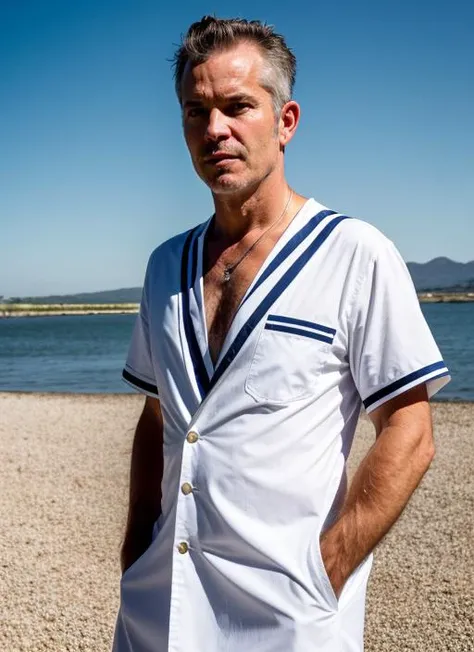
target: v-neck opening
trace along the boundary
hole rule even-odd
[[[247,324],[259,311],[259,304],[266,301],[265,291],[262,296],[261,288],[266,286],[278,268],[288,260],[292,255],[326,217],[335,214],[311,198],[306,201],[281,235],[263,262],[241,299],[227,331],[215,364],[213,363],[210,352],[204,293],[204,244],[207,231],[212,221],[212,217],[191,231],[188,236],[183,250],[182,269],[182,288],[183,322],[185,337],[187,341],[198,392],[202,402],[217,380],[216,373],[220,377],[242,346],[235,347],[237,339],[240,343],[242,332]],[[272,286],[267,294],[273,294]]]
[[[305,219],[311,207],[318,208],[324,208],[311,198],[302,205],[280,236],[275,244],[263,262],[252,281],[241,298],[229,326],[215,363],[212,360],[209,347],[209,334],[207,325],[206,306],[204,296],[203,260],[205,236],[212,220],[212,216],[208,221],[204,229],[198,237],[199,243],[198,267],[199,289],[202,307],[201,326],[205,332],[206,350],[203,357],[207,358],[212,367],[212,375],[220,364],[228,348],[230,337],[242,307],[252,293],[256,285],[269,266],[291,239],[304,225],[299,224]]]

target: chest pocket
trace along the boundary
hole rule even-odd
[[[336,330],[322,324],[281,315],[268,315],[265,325],[260,335],[246,380],[245,390],[257,400],[265,400],[277,403],[285,403],[311,396],[314,392],[318,377],[322,372],[330,354]]]

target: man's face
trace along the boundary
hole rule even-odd
[[[205,62],[193,67],[187,65],[182,82],[182,100],[184,135],[196,172],[215,194],[236,194],[256,186],[276,168],[280,154],[280,144],[278,134],[278,124],[274,113],[271,94],[260,85],[264,60],[257,46],[247,43],[242,43],[233,48],[213,55]]]

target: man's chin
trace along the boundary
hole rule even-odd
[[[206,179],[205,182],[214,194],[232,194],[244,190],[247,184],[242,178],[238,178],[234,175],[226,173],[210,179]]]

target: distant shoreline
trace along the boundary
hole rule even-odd
[[[32,317],[41,316],[75,316],[94,315],[117,314],[137,314],[139,309],[139,304],[134,304],[127,303],[125,304],[0,304],[0,318]]]
[[[458,292],[460,293],[452,292],[453,293],[445,292],[424,292],[418,293],[418,297],[421,303],[463,303],[474,302],[474,292]]]
[[[91,304],[0,304],[0,318],[30,317],[39,316],[75,316],[94,315],[117,314],[134,314],[138,313],[139,307],[139,303]],[[417,294],[421,303],[463,303],[474,302],[474,292],[457,293],[441,292],[425,292]]]

